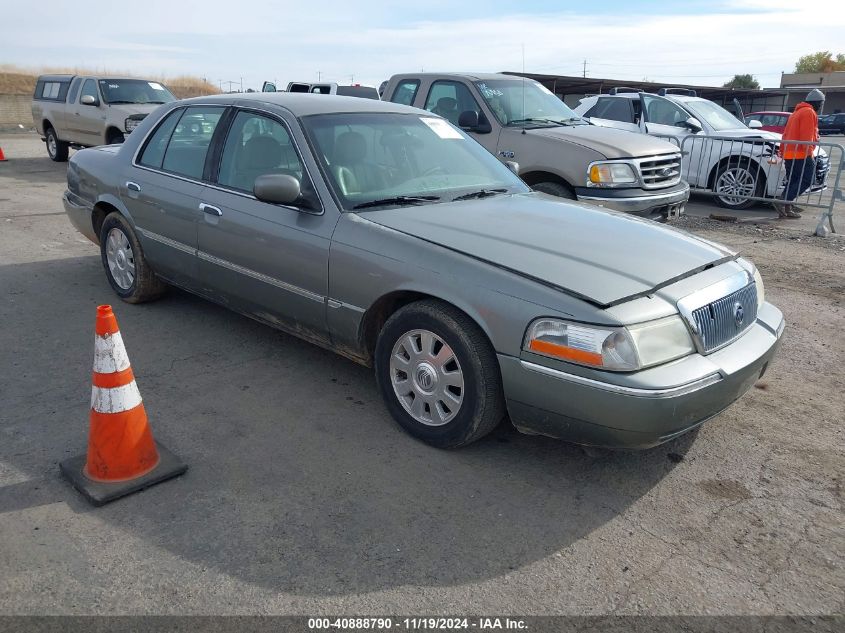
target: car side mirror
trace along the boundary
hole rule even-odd
[[[461,112],[458,121],[458,127],[467,131],[482,134],[491,133],[492,127],[483,114],[481,116],[477,111],[471,110]]]
[[[90,95],[85,95],[81,97],[80,102],[82,105],[95,106],[99,104],[98,100],[94,96]]]
[[[513,173],[519,177],[519,163],[514,161],[505,161],[504,163],[507,168]]]
[[[460,128],[467,130],[473,130],[479,126],[479,119],[478,112],[472,110],[462,111],[459,117],[458,124]]]
[[[684,122],[689,129],[695,133],[702,131],[703,127],[701,123],[697,118],[693,117],[688,117]]]
[[[748,127],[751,129],[759,129],[763,127],[761,121],[754,119],[753,119],[748,122]]]
[[[275,204],[289,205],[295,202],[300,196],[300,182],[292,176],[283,174],[265,174],[257,177],[254,183],[253,192],[256,198],[262,201]]]

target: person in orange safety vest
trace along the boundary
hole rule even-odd
[[[818,113],[824,104],[825,96],[819,89],[813,89],[803,101],[797,105],[788,120],[783,133],[779,153],[783,159],[787,177],[787,185],[782,195],[783,202],[774,203],[780,217],[797,218],[801,217],[793,201],[811,185],[815,176],[816,165],[813,155],[816,146],[792,144],[784,142],[789,140],[815,143],[819,142]]]

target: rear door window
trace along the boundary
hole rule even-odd
[[[167,116],[149,139],[140,157],[139,164],[156,169],[161,169],[162,163],[167,146],[174,129],[183,113],[183,109],[176,109]]]
[[[166,171],[197,180],[201,180],[208,150],[216,127],[225,109],[225,107],[195,106],[186,108],[172,132],[164,156],[161,168]]]
[[[390,100],[392,102],[404,105],[412,105],[414,101],[420,85],[420,81],[415,79],[401,81],[395,90]]]
[[[585,116],[630,123],[634,123],[633,112],[629,100],[625,98],[604,97],[599,99],[595,106],[589,110]]]

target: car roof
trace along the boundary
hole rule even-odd
[[[265,104],[280,106],[288,110],[297,117],[319,114],[354,112],[401,113],[419,113],[424,111],[412,107],[396,104],[391,102],[350,96],[326,95],[307,93],[267,92],[245,93],[213,95],[183,100],[179,102],[187,105],[206,104],[255,106]]]
[[[507,80],[520,81],[524,79],[534,80],[518,76],[500,73],[457,72],[445,72],[441,73],[433,72],[422,72],[420,73],[404,73],[395,75],[390,79],[415,78],[444,78],[478,80]]]

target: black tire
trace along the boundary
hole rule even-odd
[[[106,143],[110,145],[115,144],[122,144],[125,140],[125,135],[117,129],[111,129],[108,133]]]
[[[577,199],[575,193],[567,185],[555,182],[547,181],[538,183],[532,186],[533,190],[566,199],[575,200]]]
[[[437,300],[423,300],[404,306],[389,318],[380,332],[375,352],[375,370],[378,385],[389,412],[402,428],[415,437],[438,448],[457,448],[475,441],[492,431],[505,416],[506,410],[497,358],[491,345],[478,325],[465,314],[448,304]],[[452,349],[463,376],[462,400],[453,418],[441,426],[431,426],[415,419],[404,407],[394,390],[392,381],[391,356],[396,345],[414,330],[426,330],[434,334]]]
[[[711,189],[717,194],[717,186],[724,174],[730,170],[739,171],[744,171],[754,180],[753,189],[753,196],[758,197],[762,197],[765,185],[765,177],[761,168],[756,162],[749,165],[747,160],[732,160],[718,167],[713,176]],[[743,210],[751,207],[757,202],[753,200],[743,200],[735,204],[718,195],[713,198],[718,206],[733,210]]]
[[[127,220],[119,212],[112,212],[105,219],[100,231],[101,260],[108,280],[115,293],[124,301],[128,303],[140,303],[156,299],[166,291],[166,284],[157,277],[146,261],[141,246],[133,229]],[[124,257],[124,261],[131,260],[134,271],[132,282],[127,284],[125,277],[122,284],[116,277],[109,264],[109,257],[108,252],[111,245],[109,241],[112,231],[118,232],[125,237],[131,252],[131,257]],[[115,238],[119,240],[119,235],[115,232]]]
[[[53,162],[65,162],[68,160],[69,146],[67,142],[59,140],[54,128],[48,126],[45,130],[46,144],[48,155]]]

